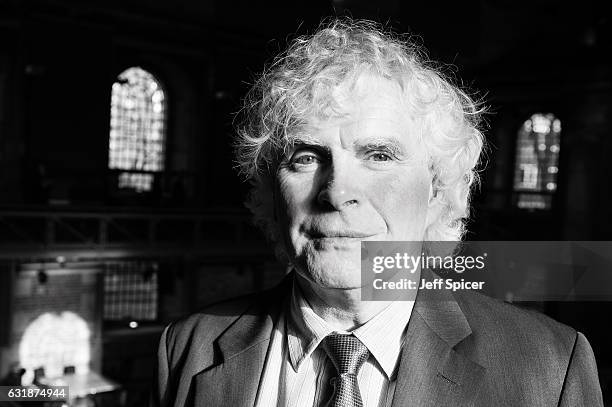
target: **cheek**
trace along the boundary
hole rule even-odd
[[[376,206],[390,228],[409,225],[416,226],[424,222],[428,206],[429,194],[429,188],[428,173],[423,173],[417,174],[413,171],[400,174],[392,174],[379,181],[371,186],[373,192],[372,196]]]
[[[286,224],[290,225],[297,222],[304,217],[308,210],[308,204],[312,198],[313,191],[312,180],[307,179],[307,177],[298,177],[280,173],[278,179],[278,189],[276,203],[277,210],[280,218],[284,220]]]

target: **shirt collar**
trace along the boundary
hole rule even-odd
[[[382,368],[389,379],[393,376],[397,366],[401,349],[403,344],[404,332],[409,320],[415,301],[394,301],[365,324],[351,332],[363,343]],[[288,315],[286,322],[287,341],[290,361],[293,369],[297,372],[303,361],[312,354],[322,340],[329,334],[336,331],[314,312],[303,296],[297,282],[294,279]]]
[[[397,366],[404,339],[404,333],[409,321],[414,304],[414,301],[394,301],[365,324],[356,329],[352,332],[368,349],[380,365],[386,374],[388,380],[392,377]]]
[[[292,367],[297,372],[303,361],[312,354],[319,344],[333,329],[320,317],[315,313],[302,295],[298,284],[294,278],[289,308],[288,317],[286,320],[286,327],[289,355]]]

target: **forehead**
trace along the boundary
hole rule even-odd
[[[402,89],[398,82],[380,76],[369,72],[363,72],[355,78],[347,79],[339,85],[334,88],[331,97],[335,100],[342,110],[362,111],[366,113],[368,108],[391,108],[396,114],[395,110],[402,111],[405,105]]]
[[[341,128],[340,132],[349,135],[353,138],[365,137],[388,138],[399,139],[410,144],[415,138],[415,124],[405,99],[401,86],[395,81],[384,78],[374,74],[363,73],[353,80],[348,80],[335,87],[329,96],[334,102],[333,112],[322,117],[312,117],[308,120],[304,129],[310,136],[323,133],[329,130]]]

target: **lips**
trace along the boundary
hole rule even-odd
[[[354,238],[358,239],[372,236],[374,235],[370,233],[366,233],[358,231],[350,230],[315,230],[311,231],[307,231],[307,235],[314,239],[337,238]]]

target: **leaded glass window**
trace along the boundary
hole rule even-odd
[[[135,320],[140,321],[153,321],[157,319],[158,307],[158,262],[123,261],[116,263],[107,264],[104,274],[104,307],[103,318],[107,321]]]
[[[537,113],[524,122],[518,133],[516,152],[514,183],[514,188],[517,198],[517,207],[527,209],[550,209],[553,195],[557,188],[557,177],[559,169],[558,165],[559,159],[561,124],[560,120],[550,113],[545,114]]]
[[[109,168],[123,170],[118,177],[118,187],[132,189],[138,192],[150,191],[153,185],[154,174],[163,170],[164,166],[164,158],[166,101],[165,94],[160,84],[152,74],[139,67],[131,67],[120,74],[112,87],[109,147]]]

